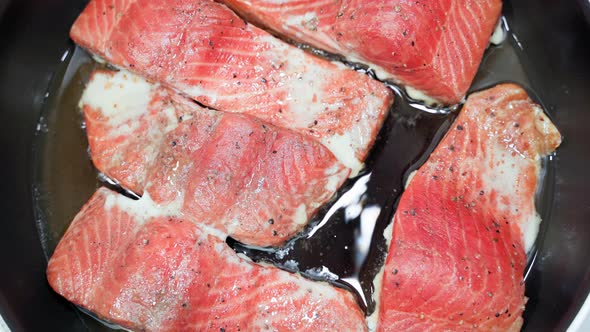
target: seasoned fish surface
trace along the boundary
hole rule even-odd
[[[346,0],[342,1],[326,0],[305,0],[287,1],[265,0],[220,0],[244,16],[285,36],[330,52],[342,55],[351,61],[366,63],[376,70],[377,75],[382,79],[391,79],[421,92],[430,98],[446,104],[454,104],[462,99],[474,78],[483,54],[501,12],[502,0],[445,0],[441,1],[427,0],[416,1],[398,0]]]
[[[135,201],[101,187],[77,215],[56,249],[49,263],[46,276],[54,290],[72,302],[91,311],[101,318],[136,331],[228,331],[269,330],[294,331],[365,331],[366,327],[363,315],[350,292],[323,283],[310,281],[300,276],[271,267],[258,265],[240,257],[209,229],[182,217],[171,215],[156,207],[145,197]]]
[[[523,275],[526,262],[526,252],[534,243],[539,221],[533,200],[539,183],[541,158],[555,150],[562,140],[560,134],[538,105],[532,102],[522,88],[511,84],[505,84],[471,95],[455,122],[428,160],[413,177],[402,197],[393,220],[393,233],[389,230],[387,236],[393,236],[384,269],[378,316],[378,331],[433,331],[466,330],[489,331],[519,331],[522,324],[522,315],[525,303]]]
[[[205,105],[221,111],[249,114],[277,126],[291,129],[318,140],[332,151],[340,161],[357,173],[362,165],[392,102],[393,95],[384,85],[362,74],[311,55],[272,36],[266,32],[246,23],[225,6],[210,0],[146,0],[126,1],[92,0],[71,28],[71,37],[78,44],[107,61],[163,83],[191,97]]]
[[[148,194],[156,204],[171,206],[188,217],[216,228],[242,242],[253,245],[265,246],[281,244],[301,230],[319,207],[331,198],[349,174],[349,170],[340,163],[327,148],[314,140],[287,129],[279,128],[247,115],[219,112],[206,109],[166,88],[149,83],[137,76],[127,72],[97,71],[92,76],[81,100],[81,105],[85,116],[92,160],[99,170],[139,195]]]

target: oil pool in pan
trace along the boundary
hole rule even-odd
[[[383,231],[390,222],[407,176],[424,162],[457,115],[452,109],[435,109],[413,102],[399,88],[392,87],[396,94],[396,99],[367,161],[365,170],[355,178],[347,181],[334,199],[321,209],[304,232],[281,248],[269,250],[246,247],[228,238],[231,247],[256,261],[268,262],[290,271],[297,271],[310,278],[328,281],[356,292],[360,303],[370,315],[376,305],[372,300],[372,280],[384,261],[386,250]],[[99,186],[104,185],[106,180],[98,174],[89,157],[87,140],[83,127],[83,117],[77,105],[91,71],[98,65],[80,48],[73,46],[64,53],[61,64],[45,97],[45,104],[37,127],[34,151],[35,161],[33,190],[37,225],[45,253],[49,257],[74,216]],[[470,91],[475,91],[502,82],[511,81],[528,88],[530,85],[520,61],[524,61],[521,42],[504,26],[508,37],[498,45],[491,45],[486,52]],[[548,220],[553,192],[553,165],[551,156],[543,161],[544,179],[537,198],[537,208],[543,220],[538,240],[542,240]],[[82,315],[91,330],[108,330],[106,326]],[[529,266],[524,278],[534,263],[536,252],[534,247],[529,254]],[[528,89],[531,97],[542,104],[533,92]]]

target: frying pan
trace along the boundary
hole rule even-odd
[[[583,7],[588,1],[521,0],[504,2],[504,14],[522,47],[520,58],[532,89],[541,100],[565,138],[554,161],[553,197],[549,207],[549,218],[527,280],[526,293],[529,298],[525,314],[525,331],[566,330],[587,298],[590,286],[590,141],[590,29],[584,17]],[[29,330],[69,331],[92,330],[94,325],[82,317],[72,305],[51,291],[45,279],[46,260],[35,223],[32,186],[33,136],[48,87],[66,49],[72,46],[67,30],[85,5],[85,1],[47,0],[21,0],[17,1],[0,1],[0,141],[2,151],[0,197],[0,264],[0,331],[4,325],[14,331]]]

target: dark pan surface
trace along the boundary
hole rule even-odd
[[[49,117],[36,126],[43,104],[47,108],[46,91],[51,82],[64,75],[60,60],[66,50],[73,50],[66,31],[83,7],[83,1],[31,1],[0,3],[0,12],[5,9],[0,25],[4,38],[0,56],[0,118],[4,127],[0,136],[5,158],[2,168],[4,182],[0,190],[2,211],[7,211],[0,225],[0,257],[4,264],[0,279],[0,312],[13,330],[80,330],[88,323],[93,331],[98,324],[76,318],[77,313],[70,304],[51,292],[43,276],[46,261],[36,228],[33,199],[43,201],[45,192],[34,190],[39,170],[47,168],[65,181],[52,183],[52,188],[66,192],[76,199],[54,200],[62,208],[44,209],[36,215],[47,219],[47,211],[71,210],[70,215],[56,213],[65,226],[82,203],[89,197],[97,181],[88,159],[74,158],[44,164],[40,145],[32,150],[33,132],[58,142],[60,135],[67,135],[65,127],[53,132]],[[590,118],[588,114],[590,66],[586,61],[590,60],[588,29],[576,1],[557,3],[553,1],[520,1],[505,4],[505,13],[522,47],[513,49],[524,68],[523,74],[499,69],[492,74],[494,80],[505,80],[510,76],[535,92],[553,117],[566,139],[550,169],[555,170],[547,189],[555,193],[543,206],[545,236],[527,281],[527,294],[530,298],[526,313],[526,330],[565,329],[586,296],[590,282],[587,253],[590,246],[590,193],[588,172],[590,149],[585,141],[590,140],[590,131],[585,128]],[[414,150],[408,148],[404,167],[393,165],[390,158],[379,158],[390,153],[385,148],[374,152],[372,160],[376,168],[400,168],[398,175],[391,178],[372,178],[368,189],[378,191],[387,188],[400,188],[409,160],[416,161],[436,137],[436,133],[448,123],[449,117],[424,115],[416,120],[424,125],[429,134],[415,138]],[[54,150],[68,155],[68,150],[79,149],[84,138],[82,131],[71,131],[71,139],[55,145]],[[395,119],[391,116],[384,132],[404,134],[404,121],[411,118]],[[62,229],[41,233],[49,252]],[[350,262],[329,266],[332,271],[342,276],[350,275]],[[506,51],[489,52],[487,61],[503,61]],[[78,114],[59,114],[70,121],[74,130],[79,123]],[[397,195],[388,195],[380,205],[391,206]],[[488,76],[479,79],[476,89],[489,85]],[[95,181],[79,185],[74,179],[89,177]],[[330,231],[331,221],[316,234],[321,239],[321,231]],[[344,232],[340,237],[338,245],[350,240]],[[382,213],[385,223],[390,216],[390,212]],[[530,83],[518,79],[527,76]],[[382,137],[394,141],[396,137]]]
[[[40,246],[32,209],[30,180],[32,160],[31,143],[45,92],[63,51],[69,44],[67,33],[69,27],[83,6],[81,2],[65,1],[43,1],[26,1],[0,2],[1,17],[0,28],[3,38],[0,48],[0,122],[4,128],[0,131],[0,143],[4,154],[1,170],[3,175],[0,192],[0,207],[3,212],[0,224],[0,260],[2,264],[0,276],[0,311],[9,327],[15,331],[30,330],[81,330],[83,326],[72,307],[49,290],[44,274],[46,260]]]

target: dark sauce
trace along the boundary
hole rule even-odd
[[[288,271],[297,272],[311,279],[324,281],[352,290],[369,316],[375,310],[373,280],[383,264],[387,251],[387,245],[383,233],[391,221],[408,175],[424,163],[454,120],[461,105],[445,108],[429,107],[410,99],[402,89],[389,84],[396,95],[395,101],[372,149],[363,172],[346,182],[333,200],[320,209],[303,232],[280,248],[254,248],[243,245],[230,238],[226,241],[236,252],[243,253],[255,261],[270,263]],[[45,97],[45,103],[35,135],[34,153],[35,161],[33,188],[37,227],[45,253],[49,257],[75,215],[97,188],[103,185],[122,191],[106,181],[93,166],[89,156],[82,115],[77,105],[92,69],[103,66],[93,61],[85,51],[72,45],[66,52]],[[522,47],[515,36],[509,33],[507,39],[499,45],[488,47],[470,92],[480,90],[502,82],[515,82],[528,90],[532,98],[543,105],[532,90],[521,63]],[[537,198],[537,208],[543,220],[537,241],[537,248],[542,241],[550,213],[549,209],[553,198],[554,169],[551,156],[543,160],[544,177]],[[81,315],[90,330],[108,330],[108,327]],[[536,251],[533,247],[525,274],[525,280],[536,257]],[[350,64],[358,70],[367,72],[366,68]],[[312,51],[318,55],[331,57],[323,52]]]

